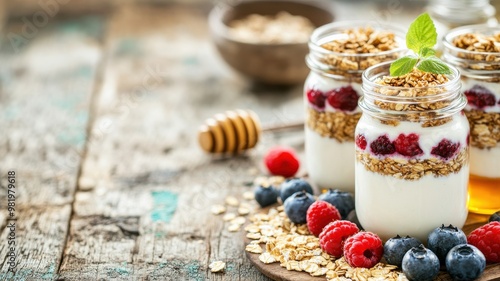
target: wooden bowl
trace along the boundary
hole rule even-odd
[[[215,44],[222,57],[233,68],[245,76],[258,82],[275,85],[290,85],[303,83],[309,72],[308,68],[305,63],[305,57],[308,52],[308,42],[295,43],[265,44],[243,42],[230,36],[228,24],[233,20],[243,18],[251,14],[274,15],[281,11],[307,18],[317,27],[332,22],[334,17],[328,8],[318,2],[312,1],[302,2],[287,0],[266,1],[258,0],[240,2],[233,6],[217,6],[211,12],[209,18],[210,27]]]

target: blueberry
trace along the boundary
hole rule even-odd
[[[464,281],[469,280],[473,280],[479,277],[483,272],[485,268],[486,264],[485,257],[481,251],[474,246],[467,244],[463,244],[455,246],[451,249],[447,255],[446,260],[446,267],[448,272],[454,280]]]
[[[495,221],[499,221],[500,223],[500,211],[495,212],[497,213],[492,214],[490,218],[489,217],[489,222]]]
[[[402,268],[403,272],[410,281],[423,281],[432,280],[438,275],[440,267],[439,259],[431,250],[427,249],[421,244],[420,246],[411,248],[404,256],[402,262]]]
[[[264,186],[260,185],[255,188],[254,192],[255,196],[255,199],[261,207],[266,207],[278,202],[277,201],[278,195],[278,191],[272,186]]]
[[[313,196],[304,191],[300,191],[295,193],[291,196],[285,200],[284,205],[285,212],[290,220],[295,223],[300,224],[306,223],[307,211],[310,205],[315,202]]]
[[[403,237],[397,235],[397,236],[389,239],[384,245],[384,257],[387,263],[393,265],[400,267],[402,266],[402,262],[403,258],[407,251],[414,247],[417,247],[422,244],[418,239],[409,236]]]
[[[337,189],[333,190],[334,189],[330,189],[326,192],[319,196],[318,200],[326,201],[336,207],[339,211],[342,217],[342,219],[346,219],[348,215],[351,211],[355,209],[355,203],[354,198],[352,194],[348,192],[343,192]]]
[[[363,230],[363,228],[359,221],[358,216],[357,218],[356,210],[352,210],[347,216],[346,220],[350,221],[351,222],[355,223],[359,230]]]
[[[293,194],[299,191],[305,191],[310,194],[313,194],[313,190],[310,184],[304,180],[299,178],[292,178],[294,179],[289,179],[282,183],[280,189],[281,189],[280,193],[280,197],[282,202],[286,202],[284,201]]]
[[[428,248],[432,251],[438,256],[440,263],[444,265],[447,253],[455,246],[461,244],[467,243],[467,239],[465,233],[461,230],[455,227],[450,224],[449,226],[442,226],[435,229],[429,234],[427,244],[428,242]]]

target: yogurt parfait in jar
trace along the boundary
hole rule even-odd
[[[467,186],[469,169],[468,144],[469,127],[466,117],[462,111],[466,104],[466,99],[460,91],[461,84],[458,69],[451,67],[451,75],[434,74],[422,71],[415,68],[407,74],[395,77],[389,75],[390,63],[384,63],[367,69],[363,75],[363,96],[359,102],[363,113],[355,131],[356,157],[355,169],[356,175],[356,208],[359,221],[365,229],[376,233],[385,240],[398,235],[409,235],[424,241],[433,229],[443,224],[463,227],[467,216]]]
[[[358,106],[358,100],[362,94],[361,85],[361,75],[364,70],[373,65],[386,61],[394,60],[406,51],[404,47],[404,32],[392,26],[384,25],[370,26],[368,22],[358,21],[356,22],[342,22],[325,25],[315,30],[309,44],[310,52],[307,57],[306,61],[311,71],[305,83],[304,90],[304,98],[306,111],[305,140],[306,161],[310,179],[322,189],[335,188],[354,192],[354,130],[361,115],[361,111]]]
[[[444,44],[445,48],[443,56],[445,60],[459,68],[462,75],[463,90],[467,98],[468,102],[464,112],[468,118],[471,129],[470,140],[471,145],[470,160],[469,211],[485,214],[492,214],[500,209],[500,27],[480,26],[467,26],[451,30],[445,37]]]

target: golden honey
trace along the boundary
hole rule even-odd
[[[469,186],[469,203],[468,207],[470,211],[477,213],[490,215],[495,212],[500,210],[500,178],[489,178],[472,175],[470,175]]]

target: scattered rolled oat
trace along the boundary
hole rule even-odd
[[[239,216],[240,217],[237,217],[231,220],[230,222],[233,224],[243,225],[246,221],[247,220],[243,217]]]
[[[225,269],[226,263],[221,261],[213,261],[209,266],[209,267],[213,273],[219,272],[223,272]]]
[[[261,238],[261,234],[257,232],[250,232],[248,233],[247,233],[246,237],[250,239],[257,240],[259,240]],[[246,231],[246,228],[245,229]]]
[[[289,43],[305,43],[307,42],[315,27],[310,20],[302,16],[292,15],[290,13],[282,11],[273,16],[262,15],[256,14],[252,14],[242,19],[236,20],[229,23],[230,29],[230,34],[238,39],[246,42],[272,44]]]
[[[227,198],[226,196],[225,203],[229,206],[237,207],[239,204],[239,202],[237,198],[233,196],[228,196]]]
[[[360,269],[351,267],[344,258],[336,259],[323,252],[320,247],[318,238],[309,233],[306,225],[296,225],[290,222],[283,210],[282,205],[277,208],[271,208],[267,214],[256,214],[249,216],[252,223],[246,226],[247,236],[259,234],[260,236],[259,240],[254,240],[246,246],[246,250],[251,253],[254,251],[260,252],[262,249],[259,244],[265,244],[265,250],[259,255],[259,259],[262,263],[267,264],[279,262],[280,266],[290,271],[306,272],[313,276],[325,276],[327,280],[350,280],[363,281],[374,280],[407,281],[406,277],[394,266],[380,263],[370,269]]]
[[[236,214],[232,213],[228,213],[224,215],[223,218],[224,221],[230,221],[234,219],[235,217],[236,219]]]
[[[235,224],[233,223],[228,226],[228,231],[232,232],[236,232],[240,230],[241,226],[240,224]]]
[[[254,192],[250,191],[247,191],[243,193],[243,198],[247,200],[253,200],[255,199]]]
[[[226,211],[226,207],[222,205],[213,205],[211,208],[211,212],[216,215],[218,215],[224,213]]]
[[[245,207],[241,207],[241,205],[238,209],[238,214],[242,216],[248,215],[250,213],[250,209]]]
[[[272,255],[267,252],[263,252],[259,257],[259,260],[264,263],[267,264],[273,263],[277,261],[276,260]]]
[[[252,253],[256,254],[260,254],[263,253],[262,247],[260,245],[256,244],[248,244],[245,248],[246,251]]]

